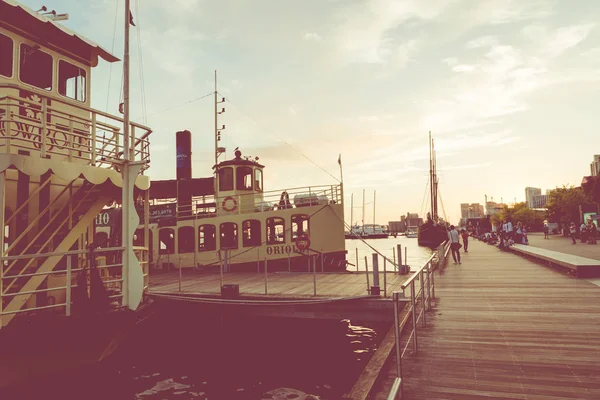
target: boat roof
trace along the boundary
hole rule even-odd
[[[42,42],[46,42],[67,50],[85,59],[89,60],[91,66],[97,66],[99,57],[109,62],[115,62],[120,60],[97,44],[81,35],[74,32],[62,25],[13,0],[0,0],[0,24],[10,25],[18,28],[36,37]]]
[[[236,149],[235,158],[221,162],[213,167],[213,169],[231,165],[240,166],[248,166],[255,167],[264,168],[264,165],[259,164],[256,160],[254,160],[247,158],[242,158],[242,152]]]

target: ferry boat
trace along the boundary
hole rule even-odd
[[[365,224],[364,226],[354,225],[350,231],[346,233],[346,239],[356,239],[360,238],[365,239],[379,239],[388,238],[389,234],[386,229],[386,227],[382,225],[372,224]]]
[[[101,58],[108,62],[117,62],[118,58],[82,36],[69,30],[55,21],[60,15],[35,11],[12,0],[0,0],[0,226],[4,227],[0,241],[0,388],[7,388],[46,374],[59,372],[104,359],[112,353],[148,310],[144,294],[147,287],[147,263],[148,249],[141,244],[133,247],[133,235],[137,224],[133,198],[143,202],[148,193],[150,180],[143,174],[149,165],[149,128],[128,120],[128,72],[126,67],[124,118],[99,111],[91,107],[91,72]],[[121,204],[123,219],[122,242],[118,247],[97,249],[94,236],[94,220],[106,204]],[[127,52],[124,65],[128,65]]]
[[[343,183],[317,186],[285,188],[267,191],[263,181],[265,165],[258,163],[259,157],[244,156],[241,150],[235,149],[233,159],[218,161],[225,149],[219,146],[220,130],[215,130],[215,162],[212,177],[192,178],[191,131],[176,131],[176,179],[151,181],[149,214],[149,262],[152,270],[166,270],[186,268],[209,271],[265,271],[309,271],[309,256],[319,257],[317,263],[326,271],[345,271],[347,262],[344,235]],[[102,241],[110,241],[120,229],[117,209],[106,209],[98,216],[97,232]],[[225,102],[215,87],[215,127],[218,117],[217,104]],[[338,161],[341,169],[341,156]]]

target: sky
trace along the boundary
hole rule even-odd
[[[265,167],[265,190],[282,190],[288,187],[335,184],[339,178],[338,154],[342,154],[346,220],[350,221],[350,197],[354,194],[354,222],[360,222],[363,189],[366,193],[365,224],[373,221],[373,197],[376,190],[376,223],[385,224],[409,212],[428,212],[427,186],[429,165],[428,132],[432,132],[436,144],[442,215],[455,224],[460,217],[460,203],[483,203],[486,195],[496,201],[525,201],[525,186],[549,189],[564,185],[579,185],[594,155],[600,153],[597,105],[600,99],[600,2],[592,0],[394,0],[170,0],[131,0],[136,28],[132,28],[132,118],[151,127],[151,167],[148,172],[152,179],[175,178],[175,131],[187,129],[193,133],[193,177],[211,177],[214,158],[213,97],[194,100],[214,91],[214,70],[218,70],[218,91],[228,100],[218,123],[226,125],[221,141],[230,159],[236,146],[246,155],[258,156]],[[122,58],[124,0],[43,0],[46,7],[71,16],[64,24]],[[101,62],[92,75],[92,107],[117,114],[123,64]],[[41,7],[39,0],[24,0],[24,4],[35,10]]]

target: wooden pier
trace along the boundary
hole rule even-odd
[[[510,252],[504,252],[478,241],[471,241],[468,253],[461,253],[463,263],[455,266],[451,260],[436,278],[436,306],[433,313],[428,314],[427,326],[418,330],[418,354],[405,354],[402,360],[403,399],[477,399],[481,398],[549,400],[564,399],[600,399],[600,292],[600,288],[592,283],[571,277]],[[392,355],[369,398],[386,400],[396,375],[396,361]]]

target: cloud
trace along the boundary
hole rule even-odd
[[[469,49],[476,49],[484,47],[489,47],[494,45],[498,43],[498,39],[494,36],[493,36],[487,35],[489,36],[484,36],[471,40],[467,42],[466,47]]]
[[[291,106],[289,107],[288,108],[288,113],[291,115],[296,115],[297,113],[297,111]]]
[[[455,65],[452,69],[452,71],[457,72],[470,72],[474,71],[476,67],[473,65],[461,64],[459,65]]]
[[[319,34],[310,32],[309,33],[305,33],[303,38],[306,40],[319,41],[323,40],[322,39],[322,38]]]
[[[576,25],[560,28],[552,34],[547,43],[545,51],[543,53],[545,56],[553,58],[558,56],[581,43],[586,39],[596,24],[583,24],[581,25]]]

